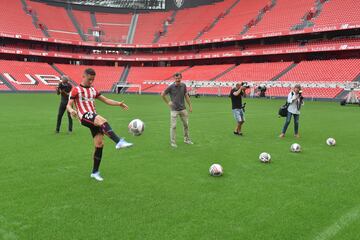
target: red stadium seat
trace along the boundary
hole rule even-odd
[[[310,61],[304,61],[300,62],[297,66],[280,78],[280,81],[310,82],[342,82],[353,81],[359,73],[360,65],[360,59],[347,59],[343,60],[332,60]]]
[[[83,73],[86,68],[93,68],[96,73],[96,78],[93,84],[95,88],[96,88],[100,91],[105,91],[110,92],[114,84],[118,82],[122,73],[124,69],[123,67],[96,66],[88,66],[82,65],[78,66],[76,65],[60,64],[56,64],[57,67],[74,81],[79,84],[81,83]]]
[[[60,39],[75,40],[81,41],[80,36],[75,28],[68,15],[65,9],[61,7],[50,6],[43,3],[34,2],[30,2],[29,5],[34,9],[39,20],[43,25],[45,25],[51,37]],[[53,16],[56,12],[56,18]]]
[[[270,80],[288,67],[293,63],[291,62],[276,62],[272,63],[258,63],[240,64],[240,65],[216,80],[219,81],[229,81],[233,82],[246,81],[268,81]]]
[[[10,33],[21,34],[26,34],[34,36],[43,36],[41,30],[36,28],[32,22],[32,18],[30,14],[26,14],[26,13],[22,8],[21,1],[7,0],[2,0],[1,3],[0,26],[0,30],[4,32]]]
[[[45,63],[24,62],[0,60],[0,73],[6,81],[11,84],[19,91],[53,91],[59,82],[59,75],[49,64]]]

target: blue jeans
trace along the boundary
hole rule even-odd
[[[301,115],[297,114],[293,114],[289,112],[288,112],[284,126],[282,130],[282,133],[285,134],[289,125],[291,120],[291,116],[294,116],[294,130],[295,134],[298,134],[299,124],[299,116]]]

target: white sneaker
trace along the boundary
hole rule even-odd
[[[171,147],[176,148],[177,148],[177,144],[173,143],[171,143]]]
[[[128,148],[132,146],[134,145],[131,143],[126,142],[123,137],[116,145],[116,149]]]
[[[193,145],[194,143],[190,140],[185,140],[184,143],[186,144]]]
[[[100,176],[100,172],[95,172],[97,173],[93,173],[89,176],[92,178],[93,178],[98,181],[103,181],[104,179]]]

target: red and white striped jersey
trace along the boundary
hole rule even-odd
[[[80,119],[81,119],[84,113],[89,112],[96,113],[95,103],[95,99],[99,97],[101,94],[93,87],[85,87],[81,85],[80,86],[74,87],[71,92],[69,96],[70,99],[73,99]]]

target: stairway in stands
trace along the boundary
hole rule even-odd
[[[304,15],[300,23],[293,26],[292,26],[291,30],[297,31],[298,30],[302,30],[306,28],[314,26],[314,23],[310,20],[312,20],[318,17],[321,13],[324,4],[330,1],[331,0],[315,0],[315,6],[310,9]]]
[[[98,26],[95,14],[94,12],[90,12],[90,16],[92,24],[94,28],[98,28]],[[101,42],[100,37],[96,36],[95,37],[95,41],[97,42]]]
[[[208,27],[204,29],[200,32],[199,33],[194,40],[198,40],[203,34],[211,30],[220,20],[221,19],[225,17],[229,14],[234,7],[241,1],[239,0],[235,0],[235,2],[227,9],[216,18]]]
[[[112,92],[116,92],[116,88],[117,84],[126,84],[127,80],[127,78],[129,74],[131,67],[130,65],[126,65],[124,68],[124,69],[119,79],[119,81],[112,86]],[[118,93],[124,93],[126,92],[128,88],[124,88],[126,87],[122,88],[120,92]]]
[[[31,16],[33,21],[32,22],[36,29],[40,29],[44,35],[44,36],[49,37],[51,37],[49,33],[45,24],[44,23],[40,23],[36,13],[37,12],[33,10],[29,10],[29,6],[27,4],[26,0],[21,0],[22,6],[23,4],[23,9],[25,12],[27,14]]]
[[[299,64],[297,63],[292,63],[292,64],[281,72],[276,76],[273,78],[269,80],[271,81],[276,81],[278,80],[283,76],[294,68]]]
[[[79,23],[74,15],[71,7],[67,7],[69,8],[66,8],[66,11],[70,19],[78,33],[83,41],[87,41],[87,38],[83,32],[81,28]]]
[[[244,24],[243,30],[239,33],[242,35],[247,33],[251,27],[252,27],[258,24],[262,19],[266,13],[276,6],[277,0],[271,0],[270,4],[265,6],[264,8],[260,10],[258,15],[253,19],[249,21],[245,26]]]
[[[138,21],[139,15],[140,14],[133,14],[132,17],[126,41],[127,44],[132,44],[134,39],[136,29]]]
[[[161,28],[163,28],[161,32],[156,33],[154,39],[152,43],[157,43],[162,36],[166,35],[168,27],[168,25],[173,23],[175,21],[178,10],[174,10],[169,19],[167,20],[163,23],[163,27]]]

